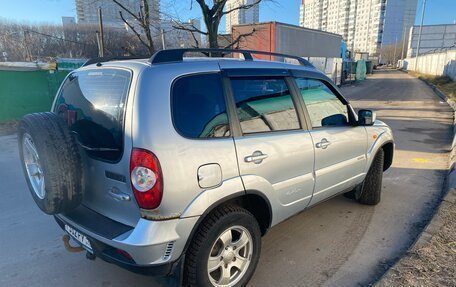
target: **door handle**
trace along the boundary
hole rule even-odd
[[[263,160],[267,158],[269,156],[266,154],[264,154],[260,151],[256,151],[251,155],[247,156],[244,158],[245,162],[249,163],[252,162],[256,164],[260,164]]]
[[[323,138],[320,142],[316,143],[316,147],[319,148],[325,149],[332,143],[330,142],[325,138]]]
[[[130,197],[129,195],[122,192],[117,188],[116,187],[112,187],[108,192],[108,193],[114,200],[119,201],[130,201]]]

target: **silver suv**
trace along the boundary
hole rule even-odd
[[[31,114],[24,117],[19,126],[19,146],[25,175],[34,200],[43,211],[54,216],[57,222],[66,232],[66,247],[70,250],[86,250],[89,260],[97,257],[135,272],[166,275],[189,286],[244,286],[254,273],[261,252],[261,237],[273,226],[309,207],[342,193],[364,204],[375,205],[380,201],[382,174],[392,163],[394,145],[391,129],[384,123],[375,119],[375,113],[369,110],[355,111],[332,81],[301,57],[255,51],[199,49],[177,49],[157,52],[151,59],[107,60],[98,59],[69,74],[58,92],[51,112]],[[184,57],[185,53],[197,54],[216,57]],[[252,53],[264,58],[277,61],[253,60]]]

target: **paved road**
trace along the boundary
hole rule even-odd
[[[263,239],[263,247],[260,263],[249,286],[348,286],[365,285],[375,280],[394,259],[406,250],[429,217],[441,194],[450,144],[452,115],[449,107],[438,99],[427,86],[418,80],[400,72],[390,71],[377,73],[362,84],[343,88],[344,93],[355,106],[375,109],[380,119],[390,124],[394,131],[397,144],[393,166],[385,173],[382,202],[376,207],[363,206],[340,196],[308,210],[273,228]],[[157,282],[153,279],[128,272],[99,260],[87,261],[82,253],[70,254],[64,250],[61,240],[62,232],[51,217],[40,212],[27,192],[18,161],[15,135],[0,137],[0,224],[0,286],[157,286]]]

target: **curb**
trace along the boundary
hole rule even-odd
[[[439,98],[446,102],[453,110],[453,140],[452,142],[449,160],[449,171],[445,179],[444,185],[442,193],[442,198],[431,219],[416,240],[408,249],[401,258],[394,263],[380,278],[374,285],[378,287],[389,286],[390,282],[386,282],[385,278],[390,277],[389,275],[393,272],[407,254],[412,251],[422,248],[441,228],[443,224],[443,221],[440,215],[440,210],[447,205],[454,205],[456,202],[456,165],[455,161],[456,157],[456,102],[447,98],[436,86],[422,79],[418,78],[429,86]],[[404,72],[408,74],[405,70]]]

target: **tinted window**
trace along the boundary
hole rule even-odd
[[[188,76],[178,79],[174,84],[172,92],[172,107],[174,123],[176,128],[183,136],[191,138],[201,138],[224,137],[230,136],[230,131],[223,91],[221,78],[219,74],[204,74]]]
[[[313,127],[316,128],[324,126],[335,126],[346,125],[348,122],[348,115],[347,108],[325,84],[321,81],[314,79],[298,78],[296,81],[300,90],[301,95],[306,105]]]
[[[231,82],[234,98],[236,103],[237,113],[243,133],[249,133],[273,131],[293,130],[300,128],[299,120],[288,88],[284,79],[260,78],[232,78]]]
[[[95,71],[81,71],[72,73],[65,82],[57,99],[54,112],[62,116],[67,122],[71,130],[75,133],[80,144],[85,147],[89,155],[94,157],[113,161],[118,159],[122,156],[123,138],[123,124],[125,103],[129,88],[131,79],[131,73],[125,70],[111,69],[100,69]]]

